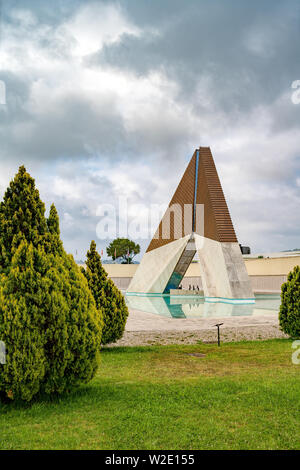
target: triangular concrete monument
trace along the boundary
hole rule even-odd
[[[152,240],[128,288],[128,292],[143,293],[169,293],[171,289],[177,289],[197,251],[199,259],[199,274],[202,279],[203,288],[205,297],[212,299],[219,298],[250,300],[254,298],[250,281],[236,236],[212,155],[209,147],[200,147],[194,153]]]

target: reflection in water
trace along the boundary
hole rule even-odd
[[[256,300],[255,304],[237,304],[218,302],[206,302],[205,298],[197,296],[173,296],[157,294],[158,295],[140,295],[126,294],[126,301],[130,308],[140,310],[146,312],[174,318],[216,318],[234,316],[245,316],[269,314],[273,314],[279,312],[280,299],[280,295],[256,295]]]

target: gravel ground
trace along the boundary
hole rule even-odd
[[[276,338],[283,338],[287,337],[280,329],[278,323],[278,314],[261,315],[246,317],[206,318],[196,318],[178,319],[160,316],[136,310],[130,310],[125,332],[123,338],[117,342],[105,347],[124,346],[137,346],[179,344],[194,344],[200,341],[206,343],[217,342],[217,329],[214,325],[217,323],[224,323],[220,328],[221,341],[225,342],[249,340],[260,340]]]

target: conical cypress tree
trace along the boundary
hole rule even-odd
[[[36,190],[34,181],[22,166],[18,174],[10,185],[0,206],[0,246],[3,247],[0,268],[1,275],[0,288],[0,338],[6,345],[7,359],[0,372],[0,391],[11,397],[30,400],[37,392],[60,393],[80,383],[89,381],[97,370],[99,350],[101,339],[101,319],[86,280],[72,258],[65,253],[59,234],[59,221],[55,206],[51,207],[48,222],[44,215],[45,210]],[[26,360],[27,348],[30,361]],[[30,340],[31,347],[27,346]]]
[[[63,257],[54,257],[55,266],[49,271],[48,275],[55,289],[50,293],[48,313],[46,328],[46,344],[47,368],[42,389],[47,393],[62,392],[71,388],[81,382],[88,382],[94,375],[97,369],[99,356],[99,348],[101,340],[102,319],[95,307],[95,302],[84,277],[79,271],[74,259],[64,254]]]
[[[281,292],[281,303],[279,315],[279,322],[282,330],[287,334],[293,338],[300,338],[300,266],[295,266],[293,270],[288,275],[287,282],[282,285]]]
[[[103,318],[104,324],[102,332],[102,345],[114,342],[121,338],[123,335],[128,315],[128,310],[123,295],[108,276],[102,265],[100,256],[96,249],[96,245],[95,241],[91,241],[90,249],[87,253],[86,269],[82,268],[82,271],[87,279],[89,287],[92,292],[96,302],[97,309],[103,312]]]
[[[57,326],[53,328],[55,321],[52,321],[52,327],[48,329],[48,355],[49,373],[46,374],[45,387],[45,392],[61,391],[74,385],[79,381],[87,382],[93,377],[97,369],[99,348],[103,323],[102,315],[96,311],[94,298],[88,287],[87,281],[80,271],[72,256],[68,256],[65,252],[60,237],[59,216],[53,203],[50,209],[49,217],[47,221],[48,232],[47,250],[55,256],[54,264],[61,274],[57,277],[55,271],[50,274],[54,276],[54,282],[62,294],[69,308],[65,322],[62,321],[62,312],[57,311],[56,322],[60,320],[63,329],[59,330]],[[61,341],[57,341],[58,331],[62,333]],[[68,342],[68,350],[64,346],[66,337]]]
[[[28,243],[32,243],[34,247],[40,246],[47,231],[47,226],[45,216],[45,207],[39,196],[39,192],[35,187],[35,181],[26,171],[25,167],[21,166],[18,173],[10,184],[0,205],[0,269],[2,272],[10,265],[14,250],[18,248],[22,240],[26,240]]]

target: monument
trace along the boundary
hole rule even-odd
[[[152,240],[128,288],[127,293],[162,294],[169,294],[171,289],[178,289],[183,278],[197,251],[198,254],[199,271],[202,281],[202,286],[206,300],[217,301],[254,302],[254,297],[250,281],[241,252],[210,148],[206,147],[199,147],[194,153]]]

